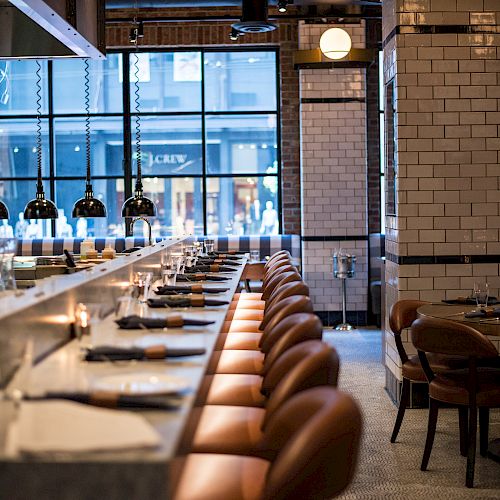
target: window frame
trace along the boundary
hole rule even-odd
[[[90,118],[113,117],[123,119],[123,170],[121,175],[92,175],[95,180],[111,180],[124,179],[124,199],[133,195],[133,182],[134,176],[132,156],[134,149],[134,117],[138,114],[131,110],[130,69],[130,55],[136,52],[150,53],[201,52],[201,108],[200,112],[186,111],[164,111],[154,112],[148,111],[137,113],[142,117],[196,116],[201,118],[202,162],[202,170],[201,174],[181,175],[172,175],[166,174],[154,175],[157,179],[182,178],[202,178],[203,234],[207,234],[207,179],[212,178],[258,178],[272,177],[277,179],[277,209],[280,234],[283,227],[282,212],[282,168],[281,137],[280,52],[277,46],[253,46],[249,45],[232,48],[220,47],[150,48],[143,47],[108,50],[108,54],[122,54],[122,112],[109,112],[89,113]],[[276,98],[276,109],[272,110],[247,111],[243,110],[231,111],[205,111],[205,54],[217,52],[275,52]],[[276,117],[276,159],[278,166],[277,172],[272,174],[251,172],[241,173],[209,173],[207,165],[207,142],[206,117],[211,116],[229,116],[232,115],[272,115]],[[40,115],[42,119],[48,119],[49,174],[42,177],[51,201],[56,199],[55,185],[57,181],[72,180],[82,180],[82,194],[84,190],[85,172],[81,175],[67,176],[56,175],[55,166],[56,145],[55,139],[55,123],[58,118],[86,118],[86,113],[54,113],[53,60],[47,60],[47,100],[48,104],[46,113]],[[37,118],[37,114],[12,114],[8,115],[0,115],[0,121],[31,118]],[[33,194],[35,191],[36,177],[0,177],[0,181],[33,181]],[[56,236],[56,220],[51,220],[51,235]],[[131,236],[130,221],[125,220],[126,236]]]

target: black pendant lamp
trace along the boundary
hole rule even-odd
[[[152,217],[156,215],[156,207],[153,201],[143,195],[142,174],[141,166],[142,160],[141,156],[140,131],[139,100],[139,88],[138,81],[139,77],[138,54],[135,53],[134,71],[135,79],[135,101],[136,123],[136,146],[137,168],[137,176],[134,196],[126,200],[122,207],[122,217]]]
[[[37,66],[36,77],[37,75],[37,185],[36,198],[28,202],[24,211],[24,218],[28,220],[31,219],[58,219],[58,211],[56,205],[50,200],[46,199],[43,186],[42,177],[42,147],[41,124],[41,65],[38,59],[36,62]]]
[[[72,216],[74,218],[90,218],[107,217],[106,208],[102,201],[94,197],[92,184],[91,181],[91,149],[90,126],[89,95],[89,64],[88,59],[85,59],[85,87],[86,135],[86,185],[84,197],[78,200],[73,207]]]

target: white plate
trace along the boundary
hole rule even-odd
[[[170,375],[155,373],[149,373],[131,373],[101,377],[93,383],[93,389],[105,391],[116,392],[123,395],[152,395],[176,393],[186,390],[189,386],[188,381],[180,377]]]

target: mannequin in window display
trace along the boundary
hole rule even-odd
[[[262,222],[260,230],[260,234],[269,235],[278,234],[278,216],[277,212],[273,207],[273,201],[266,201],[266,207],[262,214]]]
[[[25,238],[30,239],[38,239],[43,237],[43,227],[42,225],[38,223],[38,221],[34,219],[30,219],[29,224],[26,228],[25,233]]]
[[[4,219],[3,221],[2,219],[2,225],[0,225],[0,237],[5,238],[13,238],[14,234],[13,227],[9,224],[8,220]]]
[[[77,222],[76,223],[76,237],[79,238],[86,238],[88,234],[88,224],[86,219],[84,218],[78,218]]]
[[[24,213],[23,212],[19,212],[18,216],[18,220],[15,225],[15,237],[19,239],[25,238],[25,234],[29,224],[28,223],[25,219],[24,217]]]
[[[63,238],[71,238],[73,235],[73,229],[71,225],[67,222],[67,218],[64,214],[58,218],[57,223],[57,233],[58,237]]]

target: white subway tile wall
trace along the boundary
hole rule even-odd
[[[301,104],[301,156],[302,234],[307,237],[367,236],[366,157],[366,119],[365,102],[350,102],[318,102]],[[303,266],[305,279],[309,284],[316,311],[340,311],[342,306],[341,281],[333,278],[332,267],[332,254],[341,247],[357,257],[356,277],[347,282],[348,311],[367,311],[368,265],[367,241],[304,241],[303,246]],[[365,99],[365,69],[304,69],[300,71],[300,95],[302,99]],[[354,48],[365,47],[365,24],[343,25],[318,25],[301,23],[299,30],[299,49],[309,49],[318,47],[321,34],[332,26],[344,28],[351,36]]]
[[[500,255],[499,233],[500,225],[499,155],[500,99],[500,35],[491,33],[457,33],[439,34],[398,33],[387,41],[384,50],[384,78],[386,83],[394,78],[396,89],[396,146],[398,167],[396,188],[397,216],[386,218],[386,252],[395,256]],[[386,318],[392,304],[399,299],[408,298],[436,301],[470,293],[476,279],[489,281],[492,294],[498,296],[500,288],[499,264],[430,264],[400,265],[386,261]],[[460,26],[475,25],[499,26],[500,22],[500,0],[383,0],[383,37],[384,41],[399,26],[442,25]],[[399,361],[391,332],[386,330],[386,365],[401,380]],[[413,353],[408,337],[404,335],[405,347]],[[500,338],[492,337],[496,346],[500,347]]]

